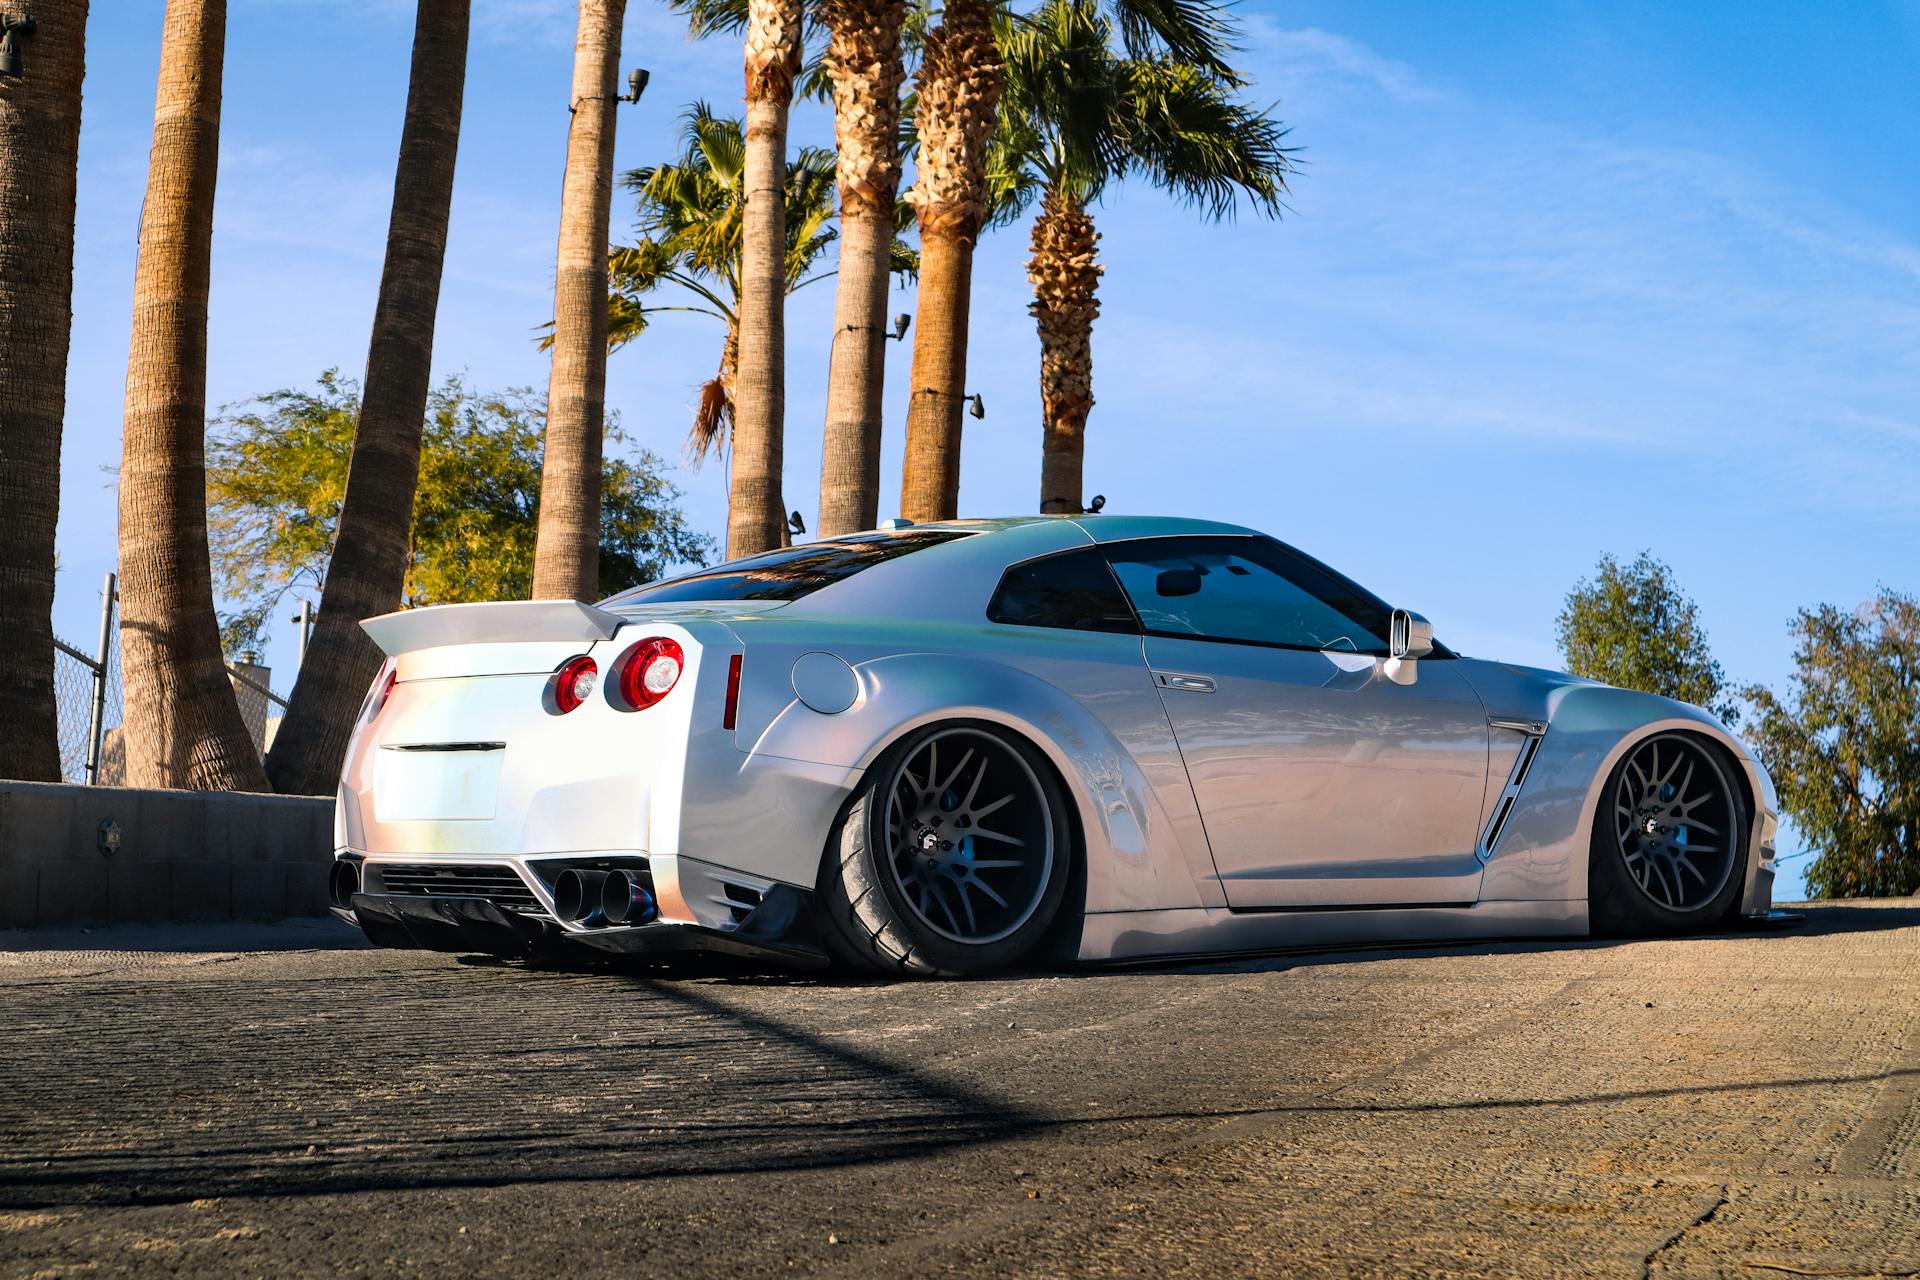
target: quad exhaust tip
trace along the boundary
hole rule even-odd
[[[588,928],[644,924],[657,917],[657,906],[651,893],[635,873],[624,870],[605,871],[594,869],[567,868],[556,878],[554,891],[555,913],[564,922]]]
[[[328,886],[330,902],[336,908],[351,909],[353,896],[360,891],[360,876],[358,867],[352,862],[340,858],[334,862],[330,870]]]
[[[617,925],[646,923],[657,916],[657,908],[653,896],[633,872],[616,870],[607,874],[602,891],[602,911],[607,923]]]

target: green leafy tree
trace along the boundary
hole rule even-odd
[[[1885,589],[1850,613],[1829,604],[1798,612],[1792,623],[1796,668],[1785,698],[1757,684],[1741,691],[1754,709],[1749,731],[1776,784],[1783,807],[1817,855],[1807,874],[1808,891],[1819,897],[1907,895],[1920,891],[1920,600]]]
[[[1610,555],[1602,555],[1592,579],[1582,578],[1568,595],[1556,622],[1558,642],[1570,673],[1622,687],[1666,696],[1706,708],[1730,724],[1738,722],[1739,708],[1730,693],[1723,670],[1712,655],[1694,603],[1679,587],[1669,566],[1644,551],[1624,566]]]
[[[328,370],[313,390],[281,389],[224,413],[211,424],[208,449],[209,524],[215,582],[235,610],[221,620],[228,649],[258,648],[264,626],[290,590],[316,590],[324,579],[345,488],[361,394],[357,383]],[[526,388],[482,395],[452,377],[430,395],[423,428],[421,475],[413,510],[404,597],[407,606],[526,597],[531,586],[537,525],[545,408],[543,398]],[[615,448],[604,456],[599,586],[603,595],[659,577],[670,565],[706,562],[712,541],[688,528],[661,460],[649,452]],[[606,438],[615,447],[626,440],[612,423]]]

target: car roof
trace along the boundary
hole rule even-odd
[[[958,622],[977,621],[1008,566],[1077,547],[1149,537],[1212,534],[1252,534],[1252,530],[1217,522],[1162,516],[1035,515],[1019,517],[968,519],[899,526],[852,536],[863,540],[890,535],[904,538],[933,533],[973,535],[947,538],[920,551],[881,562],[803,597],[778,612],[790,616],[898,616]]]
[[[1009,517],[967,518],[922,524],[897,524],[887,532],[911,533],[927,530],[951,530],[990,534],[1005,533],[1039,524],[1068,522],[1083,530],[1092,542],[1101,543],[1160,536],[1222,534],[1257,535],[1259,531],[1228,523],[1178,516],[1090,513],[1070,515],[1036,515]]]

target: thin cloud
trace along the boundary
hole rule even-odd
[[[1314,78],[1351,81],[1371,86],[1400,101],[1433,101],[1442,95],[1422,82],[1411,65],[1379,54],[1364,43],[1317,28],[1284,28],[1264,15],[1250,15],[1245,24],[1248,47],[1255,52],[1257,63],[1272,69],[1259,77],[1262,83],[1283,85]]]

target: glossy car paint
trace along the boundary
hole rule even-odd
[[[957,719],[983,720],[1024,736],[1050,761],[1073,804],[1085,873],[1079,958],[1099,960],[1331,943],[1585,933],[1589,835],[1600,792],[1613,765],[1642,737],[1676,727],[1721,744],[1738,765],[1753,820],[1740,911],[1761,916],[1770,908],[1776,805],[1770,781],[1748,751],[1704,711],[1660,698],[1495,662],[1429,656],[1389,679],[1383,658],[994,624],[985,607],[1007,566],[1071,547],[1143,537],[1252,532],[1211,522],[1102,515],[956,523],[981,533],[883,562],[791,603],[658,604],[608,610],[560,602],[422,609],[368,623],[395,659],[399,678],[387,707],[355,736],[341,779],[337,853],[367,864],[481,863],[516,870],[548,913],[554,904],[539,866],[590,857],[645,857],[652,869],[663,921],[735,929],[740,891],[814,887],[835,819],[867,769],[914,728]],[[627,711],[599,693],[563,716],[542,696],[556,667],[583,652],[599,664],[603,691],[622,654],[652,635],[675,639],[686,656],[679,684],[654,707]],[[1534,742],[1525,778],[1491,847],[1485,839],[1518,757]],[[727,670],[734,654],[743,658],[735,728],[723,726]],[[1213,694],[1165,688],[1155,671],[1209,675]]]
[[[1157,681],[1195,790],[1215,864],[1234,908],[1474,903],[1482,866],[1475,854],[1489,767],[1489,728],[1482,704],[1452,661],[1427,661],[1407,685],[1381,678],[1378,659],[1352,653],[1293,650],[1149,635],[1144,646],[1153,672],[1205,677],[1198,689],[1181,682]]]

